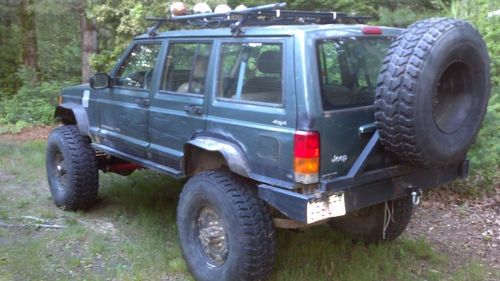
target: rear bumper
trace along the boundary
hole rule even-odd
[[[356,177],[323,178],[320,182],[318,192],[306,195],[264,184],[259,185],[258,196],[291,219],[305,223],[311,223],[338,216],[382,202],[407,196],[413,191],[429,189],[457,179],[467,177],[469,164],[467,159],[463,162],[438,168],[428,169],[411,166],[398,166],[366,172]]]

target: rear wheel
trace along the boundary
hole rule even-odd
[[[412,214],[413,206],[410,197],[405,197],[400,199],[389,201],[375,205],[353,212],[341,217],[335,218],[330,221],[330,226],[351,236],[356,240],[362,241],[370,243],[375,243],[385,241],[391,241],[397,238],[402,233],[409,223]]]
[[[271,271],[275,254],[275,240],[273,223],[262,201],[257,198],[254,192],[254,187],[226,170],[212,170],[199,173],[194,176],[185,184],[178,203],[177,216],[178,233],[183,254],[190,271],[194,276],[196,280],[218,280],[222,281],[239,280],[265,280]]]
[[[70,210],[84,209],[90,206],[96,199],[98,188],[98,167],[94,149],[91,146],[90,139],[80,134],[77,126],[69,125],[64,125],[53,130],[48,139],[46,155],[46,167],[48,180],[51,193],[54,201],[57,206],[63,209]]]

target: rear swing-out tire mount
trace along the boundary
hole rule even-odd
[[[485,44],[480,35],[469,23],[459,20],[440,18],[435,18],[415,22],[398,36],[391,46],[383,62],[377,85],[375,100],[375,122],[377,130],[346,176],[321,179],[318,192],[310,195],[301,194],[264,184],[259,187],[259,197],[292,219],[306,223],[310,223],[341,215],[382,203],[406,197],[411,199],[410,204],[417,204],[422,191],[468,175],[468,161],[465,156],[480,127],[486,111],[490,89],[489,59]],[[376,170],[365,171],[366,160],[379,141],[384,147],[403,161],[399,165]],[[310,209],[318,210],[314,214]]]

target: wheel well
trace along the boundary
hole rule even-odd
[[[185,174],[189,176],[201,171],[210,170],[228,166],[226,160],[220,152],[216,151],[210,151],[202,149],[192,145],[188,145],[185,150],[185,162],[184,166]]]
[[[62,107],[57,107],[54,116],[56,119],[57,120],[65,125],[77,125],[77,122],[74,114],[72,110]]]

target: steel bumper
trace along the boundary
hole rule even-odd
[[[463,162],[438,168],[428,169],[411,166],[398,166],[377,170],[369,171],[355,177],[323,178],[320,182],[316,193],[307,195],[264,184],[258,185],[258,196],[265,201],[291,219],[308,224],[334,217],[341,216],[353,211],[386,201],[408,196],[412,191],[423,191],[449,182],[459,178],[465,178],[468,174],[468,159]]]

